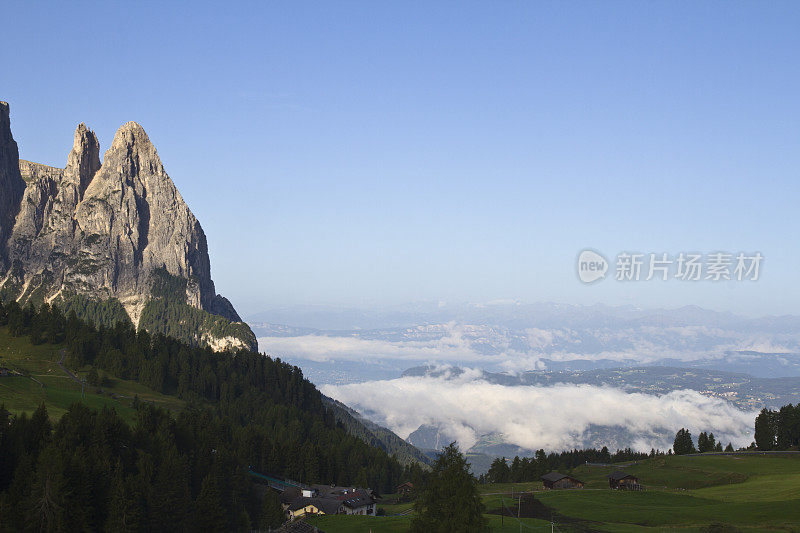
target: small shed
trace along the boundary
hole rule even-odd
[[[414,485],[410,482],[405,482],[403,483],[397,487],[396,492],[399,494],[403,495],[408,494],[414,491]]]
[[[584,482],[568,475],[553,471],[540,477],[542,481],[545,489],[582,489],[584,486]]]
[[[608,477],[609,481],[609,485],[611,489],[628,490],[640,490],[641,488],[637,477],[622,471],[617,470],[611,473]]]

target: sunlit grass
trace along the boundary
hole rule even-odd
[[[0,328],[0,364],[21,374],[0,378],[0,402],[12,414],[33,413],[43,401],[52,420],[58,420],[74,402],[81,402],[94,409],[113,408],[125,421],[132,422],[136,414],[131,404],[135,396],[173,411],[181,409],[185,403],[178,398],[158,393],[136,382],[118,379],[102,371],[97,372],[105,379],[101,387],[86,385],[82,387],[64,372],[58,364],[65,347],[43,344],[34,346],[27,337],[12,337],[6,328]],[[77,373],[79,378],[83,379],[91,368],[87,367]]]

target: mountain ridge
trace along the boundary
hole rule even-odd
[[[118,129],[101,162],[99,140],[83,122],[75,130],[73,145],[63,169],[19,159],[17,145],[11,133],[9,105],[0,103],[0,261],[0,298],[17,300],[21,305],[60,304],[65,307],[77,296],[89,297],[98,305],[121,305],[135,327],[142,325],[142,317],[172,320],[171,324],[149,319],[148,330],[164,333],[173,322],[193,324],[195,330],[181,329],[182,340],[222,349],[257,349],[256,338],[229,301],[215,291],[205,233],[165,170],[162,161],[142,125],[129,121]],[[159,291],[164,274],[179,281],[182,293],[176,298],[173,290],[168,307],[151,308],[165,297]]]

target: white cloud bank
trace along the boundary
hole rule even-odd
[[[380,360],[408,361],[410,365],[424,363],[437,363],[474,365],[514,372],[544,369],[543,359],[565,362],[579,359],[594,360],[635,361],[639,364],[648,364],[663,358],[672,358],[685,361],[724,357],[727,351],[751,350],[769,353],[793,352],[798,342],[774,339],[767,335],[749,334],[701,326],[669,327],[658,328],[646,326],[635,329],[614,330],[604,329],[577,331],[565,328],[555,329],[528,328],[521,333],[491,327],[451,323],[422,326],[392,332],[388,338],[370,338],[360,334],[336,335],[265,336],[258,339],[260,349],[269,354],[318,362],[329,361],[355,361],[374,362]]]
[[[464,336],[460,327],[448,325],[440,337],[421,340],[408,340],[394,341],[367,339],[355,336],[309,335],[286,337],[259,337],[258,341],[260,349],[269,354],[275,354],[320,362],[325,361],[347,360],[352,361],[383,359],[396,359],[414,361],[484,361],[494,359],[505,359],[509,355],[495,356],[486,356],[474,350],[469,339]]]
[[[689,390],[676,391],[660,396],[625,392],[618,389],[586,385],[562,384],[550,387],[527,386],[515,387],[492,384],[477,378],[477,373],[468,372],[456,379],[415,377],[341,385],[324,385],[322,392],[370,416],[405,438],[422,424],[439,425],[446,434],[454,435],[463,449],[471,448],[482,434],[501,433],[507,442],[527,449],[563,450],[581,446],[581,435],[597,426],[621,426],[629,430],[630,441],[621,445],[648,452],[653,447],[664,450],[670,447],[675,431],[683,426],[689,428],[695,437],[701,431],[713,431],[718,440],[739,446],[751,443],[755,412],[745,412],[724,401]]]

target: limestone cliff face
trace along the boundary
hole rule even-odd
[[[0,244],[5,262],[0,264],[0,292],[23,303],[54,302],[78,293],[102,301],[116,297],[121,303],[136,326],[151,300],[161,295],[153,292],[155,276],[168,275],[184,282],[186,297],[179,303],[234,323],[242,321],[229,302],[217,294],[210,273],[210,264],[205,233],[165,171],[155,148],[140,125],[132,121],[120,127],[100,164],[98,138],[83,124],[78,125],[65,169],[59,169],[19,160],[16,145],[11,136],[7,105],[0,106],[0,230]],[[236,336],[226,335],[217,338],[207,330],[194,332],[195,339],[219,349],[238,347],[256,349],[255,338],[245,325],[248,334]],[[14,220],[11,230],[7,232],[3,220]]]
[[[0,269],[4,270],[7,266],[7,258],[2,245],[8,238],[14,225],[14,221],[20,206],[20,202],[25,188],[25,184],[20,175],[17,145],[11,134],[10,125],[10,115],[8,103],[0,102]]]

